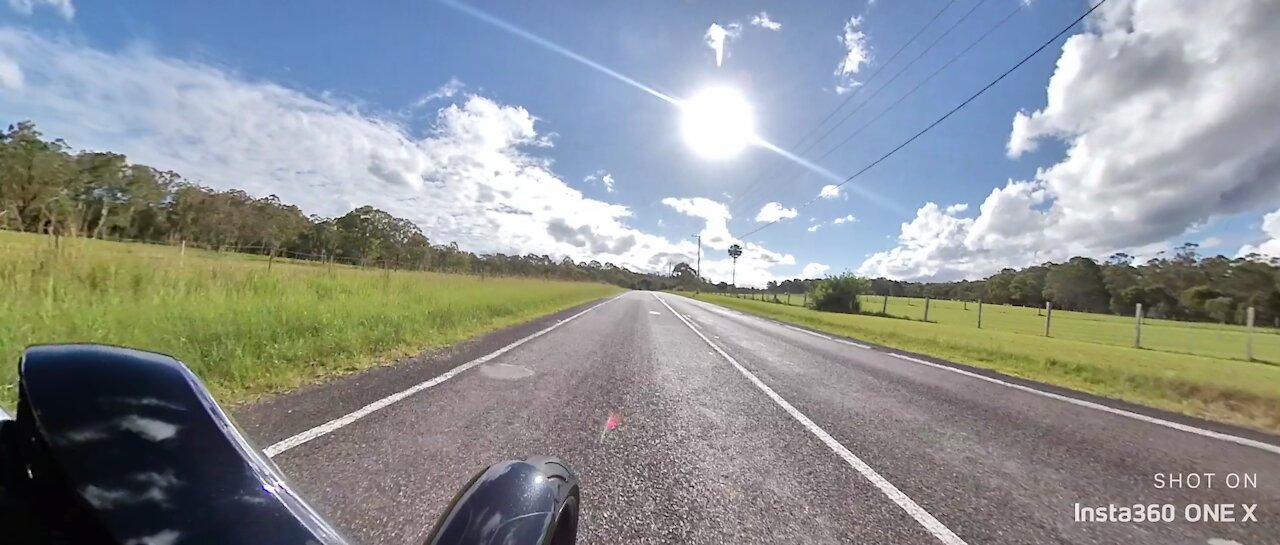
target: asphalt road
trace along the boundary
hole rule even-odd
[[[238,412],[238,420],[318,509],[357,544],[407,544],[421,540],[456,491],[476,470],[502,459],[549,453],[566,459],[582,478],[583,514],[579,543],[890,543],[1013,544],[1052,543],[1270,545],[1280,543],[1280,450],[1277,439],[1168,416],[1191,431],[1120,414],[893,355],[673,295],[633,292],[595,306],[586,306],[395,366],[277,398]],[[1077,522],[1076,507],[1136,504],[1172,504],[1176,522]],[[1191,522],[1184,519],[1204,511],[1188,504],[1234,504],[1233,516],[1240,520],[1251,503],[1256,521]],[[1169,488],[1169,475],[1201,474],[1199,488]],[[623,419],[616,431],[603,431],[611,413]],[[386,400],[418,384],[416,392]]]

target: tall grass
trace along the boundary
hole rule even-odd
[[[24,345],[51,342],[97,342],[123,345],[171,354],[185,361],[208,384],[220,401],[233,403],[377,364],[390,358],[445,345],[617,292],[617,287],[595,284],[507,278],[494,279],[416,272],[392,272],[243,256],[161,246],[65,239],[55,248],[48,237],[0,231],[0,404],[11,407],[15,400],[16,362]]]
[[[941,323],[888,319],[874,316],[821,312],[799,307],[703,293],[695,298],[788,322],[880,344],[1086,392],[1268,431],[1280,434],[1280,366],[1261,363],[1139,349]],[[881,310],[863,301],[868,310]]]

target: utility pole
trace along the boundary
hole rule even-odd
[[[700,293],[700,289],[702,280],[700,263],[701,259],[701,238],[699,234],[695,235],[697,242],[697,260],[696,277],[697,283],[695,287],[695,293]]]

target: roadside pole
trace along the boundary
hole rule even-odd
[[[1247,309],[1246,320],[1247,329],[1246,344],[1246,359],[1253,362],[1253,339],[1254,335],[1255,313],[1254,307],[1250,307]]]
[[[887,314],[888,295],[887,294],[883,296],[882,310],[882,314]]]
[[[802,305],[803,306],[807,307],[807,290],[804,294],[803,298]]]
[[[184,265],[185,257],[185,240],[182,239],[180,249],[180,269]]]
[[[1143,312],[1141,303],[1137,303],[1135,310],[1135,329],[1134,348],[1141,348],[1141,339],[1142,317]]]
[[[923,321],[928,322],[929,311],[930,305],[930,299],[927,297],[925,297],[924,304],[924,310]]]
[[[1050,336],[1050,329],[1052,308],[1052,304],[1050,301],[1046,301],[1045,307],[1046,311],[1045,330],[1045,336],[1048,337]]]
[[[980,329],[982,328],[982,315],[983,303],[980,299],[978,302],[977,315],[977,328]]]
[[[790,300],[790,292],[787,292],[786,295],[786,303],[789,307],[791,305]]]

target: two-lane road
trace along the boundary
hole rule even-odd
[[[583,487],[582,543],[978,543],[1280,544],[1280,450],[1271,439],[1240,438],[1080,403],[808,332],[677,296],[632,292],[546,323],[464,360],[400,373],[388,371],[275,400],[245,412],[242,419],[301,491],[357,544],[409,543],[421,539],[455,492],[475,471],[494,461],[539,454],[561,455],[579,473]],[[1076,507],[1137,504],[1174,504],[1179,522],[1076,522]],[[1235,504],[1235,518],[1255,503],[1251,522],[1186,522],[1187,504]],[[1157,488],[1157,475],[1214,473],[1213,488]],[[1251,479],[1257,487],[1228,488],[1229,473]],[[609,415],[621,415],[617,430],[604,429]]]

